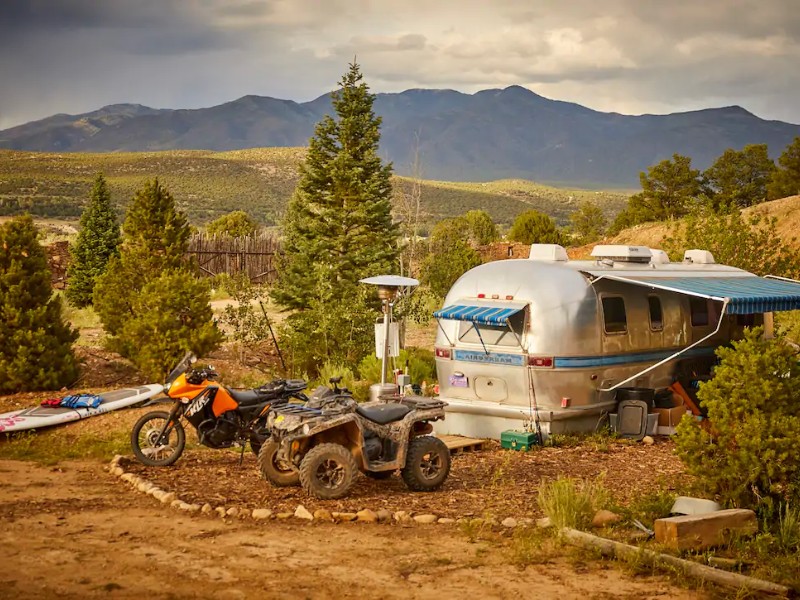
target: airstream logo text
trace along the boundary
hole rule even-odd
[[[456,350],[454,354],[454,360],[483,363],[514,366],[524,366],[524,357],[521,355],[498,353],[493,353],[487,354],[483,352],[475,351]]]

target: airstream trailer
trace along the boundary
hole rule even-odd
[[[683,262],[671,263],[664,251],[636,246],[595,246],[591,260],[569,260],[563,247],[555,245],[532,245],[529,259],[504,260],[483,264],[465,273],[450,289],[443,308],[433,313],[439,325],[434,349],[441,397],[448,402],[447,417],[436,431],[497,439],[504,430],[521,429],[525,421],[536,421],[543,434],[593,430],[604,415],[615,408],[617,390],[622,387],[666,388],[682,369],[707,374],[714,362],[714,348],[740,336],[745,326],[762,325],[770,332],[772,311],[800,309],[800,283],[776,278],[762,278],[737,268],[716,264],[709,251],[687,250]]]

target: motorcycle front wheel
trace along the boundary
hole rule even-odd
[[[134,426],[131,435],[131,442],[133,453],[142,464],[149,466],[168,466],[174,464],[181,455],[185,447],[185,432],[180,420],[175,420],[172,425],[165,430],[170,418],[169,413],[162,411],[154,411],[146,414],[139,419]]]

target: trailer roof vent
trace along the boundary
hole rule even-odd
[[[557,244],[532,244],[531,246],[529,260],[546,261],[568,261],[568,256],[565,248]]]
[[[618,262],[647,263],[651,261],[652,254],[650,248],[643,246],[613,245],[598,245],[591,251],[591,256],[600,259],[612,260]]]
[[[670,261],[668,256],[666,252],[660,249],[655,249],[651,248],[651,264],[668,264]]]
[[[715,264],[715,260],[712,253],[706,250],[695,249],[685,250],[683,262],[690,264]]]

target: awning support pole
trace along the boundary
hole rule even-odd
[[[436,320],[439,327],[447,340],[449,345],[453,348],[454,344],[450,339],[443,327],[442,327],[440,319],[437,318]]]
[[[599,388],[598,391],[603,392],[613,391],[631,381],[673,360],[687,351],[697,346],[717,334],[721,328],[723,320],[725,316],[729,300],[724,299],[722,308],[719,320],[716,329],[711,333],[705,336],[699,340],[664,359],[654,364],[626,379],[608,388]]]

